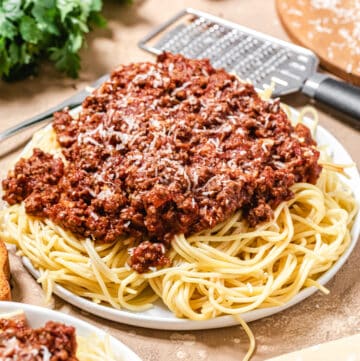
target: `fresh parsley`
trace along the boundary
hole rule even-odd
[[[48,59],[54,62],[56,68],[72,77],[76,77],[80,68],[80,58],[78,53],[84,42],[84,37],[89,31],[92,26],[105,26],[107,21],[101,16],[102,0],[0,0],[0,78],[11,80],[22,78],[36,71],[41,60]]]

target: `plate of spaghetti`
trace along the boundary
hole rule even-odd
[[[5,360],[48,360],[53,359],[77,361],[141,361],[139,357],[119,341],[97,328],[85,322],[65,314],[36,306],[11,302],[1,302],[0,307],[0,359]]]
[[[77,111],[56,113],[52,124],[36,134],[2,184],[4,200],[9,204],[1,213],[0,235],[6,242],[16,244],[28,269],[39,280],[49,298],[53,292],[73,304],[94,314],[116,321],[144,327],[178,330],[224,327],[253,320],[273,314],[293,305],[319,290],[328,292],[324,286],[345,262],[356,243],[360,228],[357,204],[360,199],[360,177],[347,151],[329,132],[305,117],[305,112],[295,113],[264,94],[260,96],[252,86],[223,70],[214,69],[207,60],[192,60],[165,52],[155,63],[137,63],[121,66],[113,72],[110,79],[92,93]]]

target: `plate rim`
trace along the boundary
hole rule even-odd
[[[76,295],[59,285],[54,284],[54,293],[65,301],[85,311],[102,318],[116,322],[139,327],[162,330],[180,331],[191,330],[200,330],[211,329],[234,326],[240,323],[231,315],[226,315],[206,320],[201,321],[178,318],[171,313],[161,301],[155,302],[153,310],[161,304],[163,309],[162,312],[168,313],[161,317],[152,315],[150,310],[140,312],[136,312],[128,310],[111,308],[111,307],[97,304],[89,300]],[[330,145],[330,150],[334,152],[338,151],[355,165],[353,168],[349,168],[348,172],[351,173],[351,181],[356,183],[358,187],[351,187],[358,206],[360,202],[360,176],[359,171],[355,163],[346,149],[336,137],[336,136],[319,124],[316,126],[316,132],[315,138],[319,144],[324,137],[332,140],[325,143]],[[241,316],[245,322],[249,322],[273,315],[293,306],[309,297],[319,290],[313,286],[302,290],[286,304],[279,306],[257,309],[241,314]],[[330,269],[325,272],[317,281],[323,286],[332,279],[345,263],[349,257],[358,241],[360,234],[360,210],[357,211],[351,231],[351,242],[346,250]],[[39,278],[40,274],[33,266],[30,260],[25,257],[22,257],[23,264],[35,279]],[[292,118],[296,118],[300,112],[292,107],[288,106],[291,112]],[[32,139],[25,147],[21,154],[26,153],[32,145]],[[313,124],[313,121],[305,116],[304,121],[308,126]],[[72,110],[71,114],[79,113],[81,106]],[[49,123],[44,129],[51,127],[53,123]],[[321,134],[320,140],[316,135]]]

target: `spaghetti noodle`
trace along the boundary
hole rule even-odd
[[[324,169],[316,185],[298,183],[293,186],[294,197],[290,201],[284,202],[275,209],[273,219],[251,229],[238,211],[229,219],[213,228],[188,237],[175,235],[169,256],[172,261],[172,266],[142,274],[137,273],[128,266],[129,245],[133,244],[132,239],[117,242],[101,244],[88,239],[82,240],[48,220],[29,216],[25,211],[23,204],[17,204],[1,210],[1,237],[7,242],[16,244],[22,252],[42,274],[39,280],[49,296],[52,292],[53,284],[58,283],[76,294],[99,303],[105,302],[115,308],[124,308],[136,311],[148,309],[158,296],[179,317],[202,320],[222,314],[234,314],[246,312],[259,307],[268,307],[284,304],[304,287],[315,285],[316,279],[336,262],[350,242],[350,230],[357,208],[351,190],[341,182],[338,175],[332,170]],[[36,146],[48,145],[44,150],[56,149],[52,130],[48,129],[35,137]]]
[[[127,263],[130,239],[120,242],[99,244],[89,239],[82,240],[48,220],[43,220],[27,215],[23,204],[10,206],[1,211],[1,228],[0,235],[7,243],[14,243],[41,273],[39,280],[49,298],[52,293],[54,284],[59,284],[75,294],[90,299],[94,302],[107,304],[118,309],[123,308],[140,312],[149,308],[157,298],[161,298],[167,307],[178,317],[184,317],[194,320],[205,320],[224,314],[238,315],[259,308],[283,305],[290,300],[303,288],[315,286],[326,293],[325,288],[317,283],[317,279],[335,263],[347,248],[351,240],[350,231],[357,207],[351,191],[339,178],[338,174],[331,169],[324,169],[316,185],[298,183],[293,186],[294,198],[275,208],[274,219],[251,229],[238,212],[229,219],[213,228],[188,237],[175,235],[169,255],[173,266],[140,274],[131,269]],[[52,130],[45,130],[38,138],[37,146],[41,145],[47,151],[56,149],[53,140]]]
[[[79,361],[122,361],[123,358],[120,355],[120,358],[114,355],[114,352],[110,344],[110,338],[107,334],[105,337],[100,337],[94,333],[89,336],[85,337],[77,335],[77,340],[78,346],[76,355]]]
[[[318,278],[331,267],[342,255],[351,241],[350,231],[357,209],[351,189],[341,181],[336,171],[343,171],[343,167],[330,165],[323,155],[322,163],[324,168],[315,184],[299,182],[291,186],[292,198],[279,204],[274,210],[271,219],[252,227],[244,217],[243,211],[239,210],[225,220],[214,226],[190,235],[178,233],[171,239],[171,246],[167,256],[170,261],[166,267],[160,268],[149,267],[149,271],[140,273],[129,266],[128,260],[137,244],[132,235],[101,244],[90,237],[81,237],[48,218],[31,216],[26,212],[24,202],[11,205],[0,212],[0,237],[7,242],[16,244],[20,250],[41,273],[39,280],[49,298],[55,284],[61,285],[74,294],[117,309],[126,309],[140,312],[150,308],[158,297],[176,316],[197,320],[205,320],[225,314],[233,315],[238,319],[240,314],[256,309],[284,305],[304,288],[314,286],[327,293],[325,288],[317,282]],[[62,149],[57,142],[53,128],[46,128],[34,137],[31,146],[60,157]],[[246,325],[244,325],[251,340],[251,349],[246,357],[248,359],[253,349],[254,339]],[[32,149],[28,148],[24,157],[29,157]]]

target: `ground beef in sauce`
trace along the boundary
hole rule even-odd
[[[75,328],[59,323],[50,321],[46,323],[44,327],[33,329],[28,326],[24,320],[0,319],[0,360],[36,361],[48,360],[53,361],[78,361],[76,354],[77,346],[75,332]]]
[[[301,124],[292,126],[286,114],[280,108],[278,100],[262,101],[251,84],[242,83],[239,79],[223,70],[215,70],[207,60],[192,60],[166,53],[159,56],[157,63],[136,63],[121,67],[112,73],[110,80],[106,82],[83,102],[83,108],[78,118],[73,118],[66,110],[56,113],[53,126],[66,159],[66,165],[60,159],[36,149],[30,159],[21,159],[3,182],[4,198],[10,205],[25,200],[26,211],[34,216],[49,217],[57,224],[82,236],[105,242],[121,241],[125,236],[132,236],[137,242],[148,241],[131,254],[129,264],[139,272],[145,272],[151,267],[167,265],[169,260],[163,255],[175,233],[183,233],[187,235],[215,226],[240,209],[251,227],[270,219],[276,206],[292,197],[291,186],[296,182],[315,183],[321,170],[318,161],[319,154],[308,128]],[[166,247],[152,246],[152,242]]]

